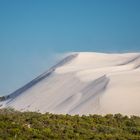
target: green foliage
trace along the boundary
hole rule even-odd
[[[109,114],[105,116],[97,115],[81,116],[77,115],[73,116],[66,114],[68,115],[58,115],[46,113],[47,114],[42,114],[34,112],[26,112],[22,113],[22,112],[15,111],[12,109],[3,109],[1,110],[0,111],[0,140],[33,140],[31,139],[40,140],[51,140],[55,139],[62,140],[62,139],[67,140],[71,139],[76,140],[90,140],[88,139],[97,140],[140,140],[140,117],[134,116],[131,117],[123,116],[120,114],[113,115]]]

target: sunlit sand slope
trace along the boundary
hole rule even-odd
[[[1,107],[11,107],[21,111],[38,111],[43,113],[48,112],[62,114],[84,114],[86,115],[95,113],[98,114],[116,113],[120,113],[128,115],[140,115],[140,53],[109,54],[88,52],[82,52],[80,53],[75,53],[71,54],[64,59],[59,63],[23,87],[6,97],[6,100],[0,102]]]

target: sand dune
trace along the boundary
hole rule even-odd
[[[95,113],[98,114],[116,113],[120,113],[128,115],[140,115],[140,58],[140,53],[133,53],[111,54],[88,52],[81,52],[79,53],[73,53],[68,56],[59,63],[51,68],[46,72],[39,76],[35,79],[21,88],[9,95],[5,101],[0,102],[1,107],[12,107],[18,110],[23,111],[38,111],[43,113],[48,112],[62,114],[86,114],[86,115]]]

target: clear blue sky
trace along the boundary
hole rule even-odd
[[[13,91],[23,85],[27,82],[31,80],[39,74],[46,70],[51,65],[57,61],[54,58],[55,54],[74,51],[89,51],[112,52],[140,51],[140,0],[0,0],[0,95],[7,94]]]

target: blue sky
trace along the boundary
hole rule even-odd
[[[0,0],[0,95],[2,95],[10,93],[34,78],[41,73],[45,71],[48,67],[57,62],[58,54],[75,51],[88,51],[111,52],[121,52],[140,51],[140,0]]]

